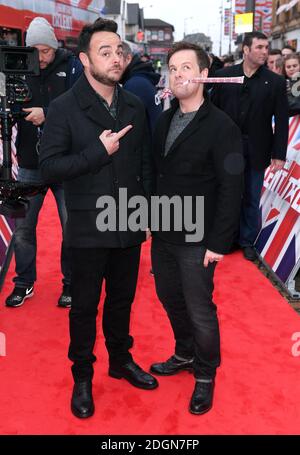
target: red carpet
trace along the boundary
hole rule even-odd
[[[48,196],[40,218],[39,231],[38,276],[34,297],[17,309],[4,308],[4,299],[12,288],[13,264],[10,269],[0,299],[0,331],[6,335],[7,355],[0,358],[0,404],[0,434],[194,434],[298,434],[300,426],[300,358],[292,355],[292,334],[300,331],[300,316],[292,309],[254,265],[244,260],[239,252],[229,256],[219,266],[216,276],[215,300],[218,306],[221,329],[222,353],[222,365],[218,372],[213,410],[202,416],[192,416],[187,410],[194,383],[192,375],[185,372],[177,376],[160,378],[160,388],[153,391],[144,391],[134,388],[125,381],[109,378],[107,374],[107,358],[99,320],[99,336],[96,351],[98,360],[95,367],[94,392],[96,411],[93,418],[81,421],[73,417],[69,409],[72,382],[67,354],[68,342],[68,310],[57,308],[56,303],[61,289],[59,267],[59,236],[58,221],[52,196]],[[155,295],[153,279],[149,274],[149,244],[144,246],[137,293],[132,318],[132,332],[135,338],[134,357],[145,369],[154,361],[166,359],[173,351],[172,337],[167,319]]]

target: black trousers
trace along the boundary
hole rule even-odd
[[[110,365],[121,365],[133,359],[129,351],[133,344],[133,338],[129,335],[130,316],[131,306],[135,296],[140,256],[140,246],[126,248],[71,248],[71,269],[72,277],[71,284],[72,304],[69,316],[70,334],[69,359],[73,362],[72,371],[75,382],[92,379],[93,375],[93,363],[97,359],[93,353],[96,337],[96,321],[103,277],[105,279],[105,286],[106,296],[104,304],[102,324],[106,347],[108,351]]]
[[[213,287],[213,277],[216,263],[210,263],[206,269],[203,265],[206,248],[199,246],[169,244],[154,236],[152,240],[152,265],[155,278],[156,292],[167,313],[173,330],[175,341],[175,354],[184,358],[194,357],[194,370],[196,379],[206,379],[215,377],[216,369],[220,364],[220,335],[216,307],[212,299]]]

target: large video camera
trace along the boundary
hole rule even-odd
[[[12,178],[11,142],[12,134],[12,127],[23,114],[22,107],[22,103],[29,101],[31,98],[31,92],[26,82],[26,76],[38,76],[40,71],[38,53],[37,48],[25,47],[0,46],[0,123],[1,127],[0,131],[3,148],[3,162],[0,174],[0,207],[0,213],[13,218],[24,217],[28,206],[28,201],[23,197],[35,195],[45,190],[44,186],[29,185],[16,181]]]

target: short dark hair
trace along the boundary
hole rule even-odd
[[[281,50],[279,49],[270,49],[269,51],[269,55],[282,55],[281,52]]]
[[[131,48],[128,43],[127,43],[123,41],[122,40],[123,54],[125,58],[129,55],[132,55],[133,57],[133,52]]]
[[[167,64],[169,64],[169,62],[172,56],[179,51],[184,50],[193,50],[196,54],[199,66],[201,71],[206,68],[210,68],[210,63],[209,58],[206,52],[199,46],[195,44],[189,42],[183,41],[179,41],[181,42],[174,43],[170,50],[169,51],[167,57]]]
[[[94,23],[90,24],[86,24],[82,29],[79,36],[78,41],[78,52],[83,52],[87,53],[88,52],[91,39],[94,33],[99,32],[103,32],[101,31],[108,32],[117,33],[118,26],[116,22],[112,20],[106,19],[99,17]]]
[[[250,48],[251,48],[253,41],[253,39],[267,40],[268,39],[266,35],[261,32],[255,31],[253,32],[246,33],[242,44],[242,50],[246,46]]]

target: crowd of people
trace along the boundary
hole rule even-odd
[[[283,168],[286,156],[289,117],[286,83],[282,76],[267,68],[266,63],[272,56],[267,37],[258,31],[246,34],[243,44],[243,61],[237,65],[226,65],[194,44],[182,41],[173,45],[167,56],[169,85],[173,95],[170,108],[165,110],[157,101],[157,87],[161,77],[149,60],[133,55],[129,46],[121,41],[115,21],[100,18],[83,27],[79,37],[78,58],[59,48],[52,26],[45,19],[35,18],[27,29],[26,44],[38,48],[41,76],[27,78],[33,96],[24,108],[26,115],[18,124],[17,154],[19,162],[19,179],[27,183],[46,184],[56,198],[63,236],[61,262],[64,286],[57,305],[70,309],[69,325],[70,335],[69,355],[74,383],[71,401],[71,412],[78,418],[92,417],[95,409],[92,388],[95,358],[96,321],[102,284],[104,280],[106,293],[102,324],[109,361],[108,375],[117,379],[123,378],[136,387],[147,390],[156,389],[159,384],[155,376],[172,376],[184,370],[193,370],[195,382],[189,405],[189,412],[200,416],[212,408],[216,374],[221,361],[219,325],[216,306],[213,300],[214,274],[218,262],[234,248],[241,248],[246,259],[252,261],[256,259],[254,243],[259,230],[259,203],[265,169],[270,165],[274,173]],[[152,364],[148,373],[135,362],[130,352],[134,340],[130,332],[130,315],[137,284],[141,244],[152,236],[151,257],[156,292],[168,316],[174,335],[174,351],[169,359]],[[36,274],[36,228],[45,194],[31,197],[29,212],[16,224],[15,239],[16,271],[15,286],[5,303],[10,308],[19,307],[32,295]],[[159,222],[154,230],[148,209],[142,212],[147,221],[140,229],[123,228],[120,219],[133,217],[132,206],[122,214],[120,191],[126,189],[127,198],[144,198],[151,205],[153,197],[178,201],[190,223],[178,219],[178,211],[171,211],[167,226]],[[244,76],[244,84],[220,83],[209,86],[191,81],[208,75],[224,77]],[[292,78],[300,63],[293,54],[284,59],[287,77]],[[189,227],[201,208],[202,238],[194,238]],[[102,196],[115,200],[116,213],[112,215],[101,201]],[[105,224],[107,219],[112,220],[112,225]]]

